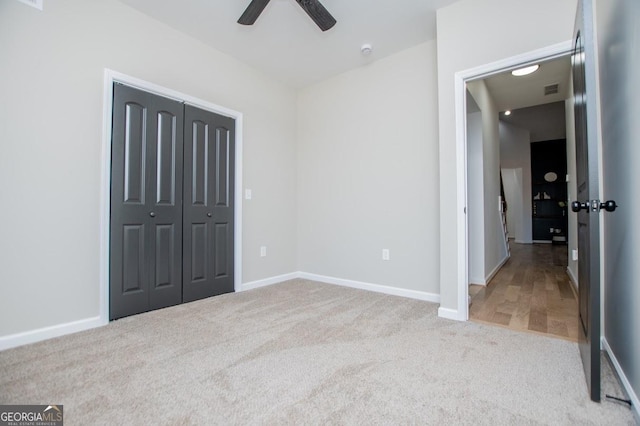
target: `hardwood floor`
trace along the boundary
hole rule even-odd
[[[510,241],[511,257],[486,287],[477,285],[471,285],[469,291],[471,297],[470,314],[471,320],[499,325],[516,330],[540,333],[573,341],[578,340],[578,308],[577,299],[566,271],[567,261],[567,246],[562,246],[547,244],[518,244]]]

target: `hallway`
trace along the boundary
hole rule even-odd
[[[510,241],[511,257],[486,287],[478,285],[471,285],[469,291],[471,298],[469,312],[470,320],[494,324],[520,331],[540,333],[577,342],[579,321],[577,299],[566,270],[567,260],[567,246],[559,246],[547,244],[518,244]]]

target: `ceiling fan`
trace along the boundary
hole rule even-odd
[[[318,26],[322,31],[326,31],[331,28],[336,24],[336,21],[323,5],[317,0],[295,0],[309,16]],[[246,25],[253,25],[264,9],[270,0],[252,0],[238,21],[239,24]]]

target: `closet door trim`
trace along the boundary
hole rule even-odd
[[[113,92],[113,83],[119,83],[191,105],[217,114],[229,117],[235,120],[235,186],[234,197],[235,201],[234,220],[234,291],[241,291],[242,287],[242,175],[243,117],[242,113],[174,90],[109,69],[104,70],[103,101],[102,162],[101,181],[100,234],[100,271],[99,298],[100,324],[107,324],[109,320],[109,271],[110,209],[111,155]]]

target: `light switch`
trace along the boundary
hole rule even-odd
[[[251,200],[252,198],[252,190],[250,189],[245,189],[245,199],[247,200]]]
[[[390,259],[390,253],[389,249],[383,249],[382,252],[382,259],[385,261],[389,261]]]

